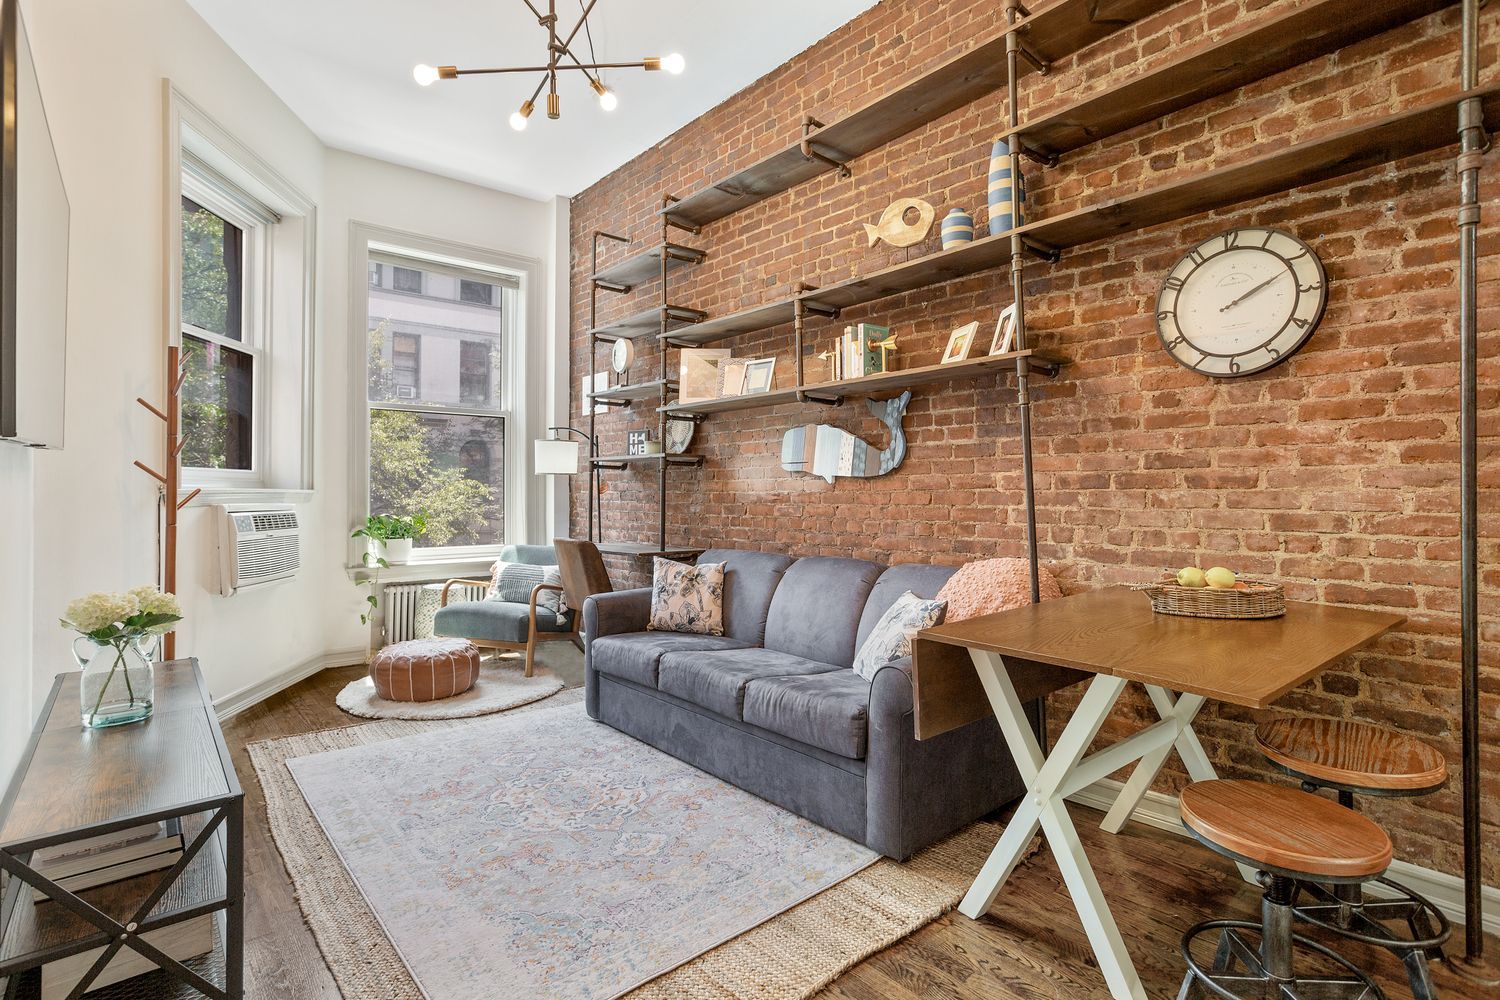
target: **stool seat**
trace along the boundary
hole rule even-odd
[[[1426,743],[1379,726],[1354,721],[1307,718],[1279,718],[1264,723],[1256,729],[1257,748],[1271,760],[1293,774],[1337,786],[1388,793],[1417,792],[1439,788],[1447,779],[1447,764],[1440,751]]]
[[[1208,846],[1277,874],[1339,880],[1368,880],[1383,874],[1392,860],[1392,843],[1384,831],[1372,821],[1327,799],[1295,789],[1255,781],[1222,779],[1192,783],[1179,796],[1183,824]]]

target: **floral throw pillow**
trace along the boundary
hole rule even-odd
[[[856,673],[865,680],[872,680],[879,669],[894,660],[911,654],[913,638],[918,631],[935,626],[941,622],[947,609],[947,601],[923,599],[908,591],[897,599],[880,619],[858,651],[853,666]]]
[[[725,563],[713,563],[694,566],[655,557],[654,564],[651,615],[647,629],[719,636],[723,636],[723,604]]]

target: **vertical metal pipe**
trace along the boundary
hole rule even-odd
[[[668,279],[668,249],[670,225],[664,212],[661,216],[661,244],[659,260],[660,302],[658,350],[661,406],[666,404],[667,348],[665,340],[667,331]],[[666,415],[658,409],[658,440],[663,448],[659,468],[658,551],[666,551],[666,537],[669,461],[665,452]],[[675,199],[668,195],[663,197],[662,208],[668,207]]]
[[[1031,402],[1029,390],[1029,362],[1025,356],[1016,359],[1017,396],[1022,454],[1026,541],[1032,603],[1040,601],[1031,423]],[[1011,234],[1011,283],[1015,310],[1016,350],[1025,350],[1027,346],[1024,293],[1025,248],[1020,234]],[[1020,43],[1016,32],[1007,35],[1007,107],[1009,129],[1019,127],[1019,96],[1018,92]],[[1014,200],[1013,221],[1019,220],[1022,194],[1020,143],[1012,138],[1009,153],[1012,196]],[[1014,25],[1022,16],[1016,0],[1009,0],[1006,13],[1009,23]]]
[[[1476,967],[1482,963],[1484,942],[1481,892],[1483,884],[1480,818],[1480,751],[1478,576],[1477,401],[1478,332],[1477,327],[1477,237],[1480,219],[1479,171],[1487,141],[1484,128],[1482,103],[1470,98],[1459,105],[1459,227],[1460,444],[1461,680],[1463,849],[1465,886],[1465,962]],[[1461,86],[1466,93],[1478,84],[1478,30],[1479,0],[1464,0],[1461,32]]]
[[[589,542],[602,540],[602,516],[599,537],[595,537],[595,507],[598,500],[598,470],[593,460],[597,455],[594,443],[597,439],[595,408],[587,398],[587,393],[593,391],[595,382],[597,341],[592,331],[597,329],[597,302],[598,286],[594,279],[598,269],[598,250],[601,233],[595,230],[592,237],[590,283],[589,328],[587,349],[589,357],[588,378],[584,402],[588,402],[589,451],[587,513]]]

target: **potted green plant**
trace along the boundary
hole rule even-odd
[[[410,558],[414,539],[427,531],[427,516],[424,510],[411,515],[373,514],[368,517],[365,525],[355,530],[351,537],[365,537],[368,541],[369,550],[366,560],[368,566],[372,560],[383,560],[385,565],[399,565],[407,563]]]

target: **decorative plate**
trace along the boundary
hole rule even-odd
[[[691,441],[695,430],[695,422],[690,420],[683,420],[667,419],[664,440],[664,449],[667,454],[681,454],[685,452]]]

